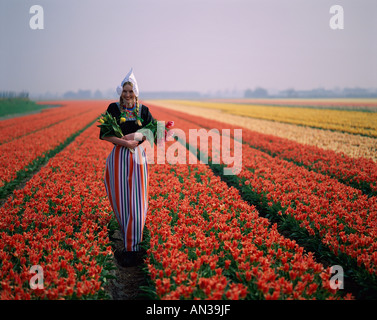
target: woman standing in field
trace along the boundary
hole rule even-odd
[[[148,171],[146,154],[144,148],[140,145],[142,142],[136,131],[151,122],[153,118],[148,108],[144,105],[139,105],[138,100],[139,90],[132,69],[131,70],[117,89],[120,98],[119,102],[111,103],[106,110],[117,119],[120,119],[120,127],[124,136],[121,138],[114,136],[103,136],[104,133],[101,127],[100,139],[108,141],[115,145],[112,151],[107,158],[104,180],[107,194],[112,208],[118,221],[124,240],[124,249],[121,251],[116,250],[114,254],[120,266],[133,266],[141,262],[141,244],[146,215],[148,208]]]

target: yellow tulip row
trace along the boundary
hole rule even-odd
[[[227,103],[196,101],[174,100],[164,101],[162,100],[158,102],[162,104],[166,102],[173,103],[178,105],[211,109],[220,110],[226,113],[230,114],[259,119],[270,120],[287,123],[337,131],[373,137],[377,137],[377,113],[373,112],[369,112],[328,109],[318,108],[320,109],[299,107],[272,106],[248,104]]]

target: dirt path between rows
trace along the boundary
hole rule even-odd
[[[112,300],[140,300],[147,299],[143,294],[143,292],[140,287],[147,284],[146,282],[145,275],[142,269],[144,265],[140,265],[135,267],[123,267],[118,264],[114,257],[114,262],[117,268],[118,269],[113,270],[113,275],[117,278],[108,280],[106,285],[104,287],[107,292],[110,296]],[[111,238],[111,244],[114,252],[117,249],[123,249],[123,241],[120,233],[117,229],[114,233]]]

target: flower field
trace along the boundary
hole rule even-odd
[[[264,134],[243,128],[242,135],[243,142],[254,148],[276,157],[293,162],[298,165],[306,168],[332,177],[346,184],[362,190],[367,194],[377,194],[377,163],[372,160],[364,158],[353,158],[341,153],[337,153],[330,150],[326,150],[313,146],[303,145],[291,140]],[[189,117],[180,111],[170,110],[169,113],[180,119],[196,124],[196,129],[203,128],[208,130],[215,129],[219,130],[228,129],[234,130],[239,127],[203,117]]]
[[[352,158],[364,158],[371,159],[377,162],[377,139],[370,137],[323,129],[296,125],[274,121],[260,119],[249,117],[244,117],[224,112],[218,109],[202,108],[191,105],[184,105],[170,101],[153,101],[148,101],[148,104],[159,105],[174,111],[178,110],[187,114],[203,117],[207,119],[217,120],[221,122],[257,132],[298,142],[300,144],[315,146],[325,150],[331,150],[337,153],[343,153]]]
[[[233,103],[252,104],[270,105],[287,106],[299,106],[321,108],[345,109],[348,110],[358,110],[377,111],[377,103],[376,99],[366,99],[364,98],[360,99],[354,98],[350,99],[345,98],[333,99],[335,98],[323,99],[309,99],[301,98],[297,99],[293,98],[275,99],[266,99],[260,98],[256,99],[248,98],[242,99],[210,99],[211,102]]]
[[[272,106],[253,104],[227,103],[192,101],[180,101],[171,101],[174,103],[182,105],[195,106],[212,109],[221,110],[226,113],[260,119],[270,120],[293,124],[338,131],[368,136],[377,137],[377,112],[366,112],[351,110],[345,110],[309,108],[302,108],[295,106],[294,108],[285,106]],[[370,111],[376,111],[372,106]]]
[[[377,170],[375,161],[365,158],[357,158],[284,138],[242,128],[242,167],[238,175],[224,175],[224,163],[214,161],[215,150],[208,149],[209,163],[192,163],[195,158],[189,151],[188,137],[182,145],[181,140],[166,142],[164,152],[174,156],[179,153],[186,159],[185,163],[159,163],[154,159],[149,165],[149,204],[144,241],[147,252],[144,267],[148,284],[143,290],[153,299],[228,299],[232,300],[351,299],[375,298],[377,293]],[[1,145],[8,154],[2,161],[3,183],[15,178],[26,165],[63,142],[62,150],[49,157],[44,166],[5,198],[0,209],[0,299],[109,299],[106,287],[115,266],[109,233],[117,226],[103,184],[105,161],[113,145],[98,138],[99,129],[94,121],[107,107],[108,101],[61,101],[62,107],[47,110],[40,114],[27,116],[0,122],[0,130],[9,135]],[[191,130],[230,129],[230,147],[220,144],[220,154],[234,154],[233,131],[241,127],[216,120],[193,115],[154,104],[146,103],[155,119],[175,122],[178,137],[189,136]],[[44,289],[30,288],[30,269],[34,264],[43,267]],[[332,265],[341,265],[344,270],[344,290],[331,287]],[[30,156],[24,158],[18,152],[20,145],[25,145]],[[198,144],[198,156],[206,152],[205,145]],[[21,123],[30,123],[30,127],[20,130]],[[153,154],[157,157],[157,146]],[[63,143],[73,136],[72,141]]]
[[[99,107],[84,105],[78,108],[74,103],[73,106],[60,110],[60,113],[51,115],[47,112],[40,115],[37,121],[32,118],[36,116],[30,116],[8,120],[10,128],[3,126],[0,131],[11,140],[0,145],[0,188],[6,183],[16,178],[16,173],[25,167],[38,157],[43,157],[44,153],[55,148],[66,140],[70,136],[87,125],[91,121],[95,120],[99,110]],[[19,127],[23,127],[27,122],[29,130],[20,135],[13,127],[18,127],[16,121],[20,124]],[[16,132],[11,139],[9,132]]]
[[[0,279],[2,299],[67,299],[91,297],[100,299],[102,281],[108,267],[111,252],[107,229],[111,216],[108,202],[104,200],[105,193],[101,180],[103,173],[103,160],[110,149],[108,145],[98,144],[98,132],[96,126],[91,126],[63,151],[49,161],[22,189],[14,191],[13,196],[0,208],[0,252],[1,260]],[[30,290],[29,281],[31,277],[29,270],[32,265],[40,265],[44,272],[44,289]]]
[[[159,167],[155,165],[152,177],[151,207],[155,209],[148,219],[148,226],[151,232],[149,255],[147,262],[151,278],[155,283],[157,297],[164,299],[297,299],[318,299],[337,298],[337,294],[329,286],[329,278],[330,272],[314,260],[312,254],[303,254],[303,249],[293,241],[283,237],[267,219],[260,217],[256,209],[243,201],[236,189],[228,187],[216,177],[206,165],[190,166],[183,165]],[[171,181],[167,187],[165,181]]]
[[[75,115],[75,109],[77,112],[77,107],[73,106],[68,106],[65,108],[54,108],[42,110],[42,114],[27,115],[29,116],[25,117],[18,117],[5,120],[0,122],[0,130],[1,134],[0,143],[4,145],[4,143],[31,133],[37,131],[54,124],[62,121]]]

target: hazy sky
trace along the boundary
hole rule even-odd
[[[33,94],[49,92],[61,94],[68,90],[115,90],[132,66],[138,81],[141,98],[143,91],[196,91],[205,92],[228,89],[242,90],[259,86],[271,90],[283,90],[292,87],[299,90],[318,88],[350,87],[377,88],[377,0],[371,0],[254,0],[100,0],[0,0],[0,90],[27,91]],[[341,5],[344,10],[344,30],[331,30],[329,23],[331,17],[330,8],[334,5]],[[31,30],[29,23],[34,14],[29,13],[31,5],[41,5],[44,11],[44,30]]]

